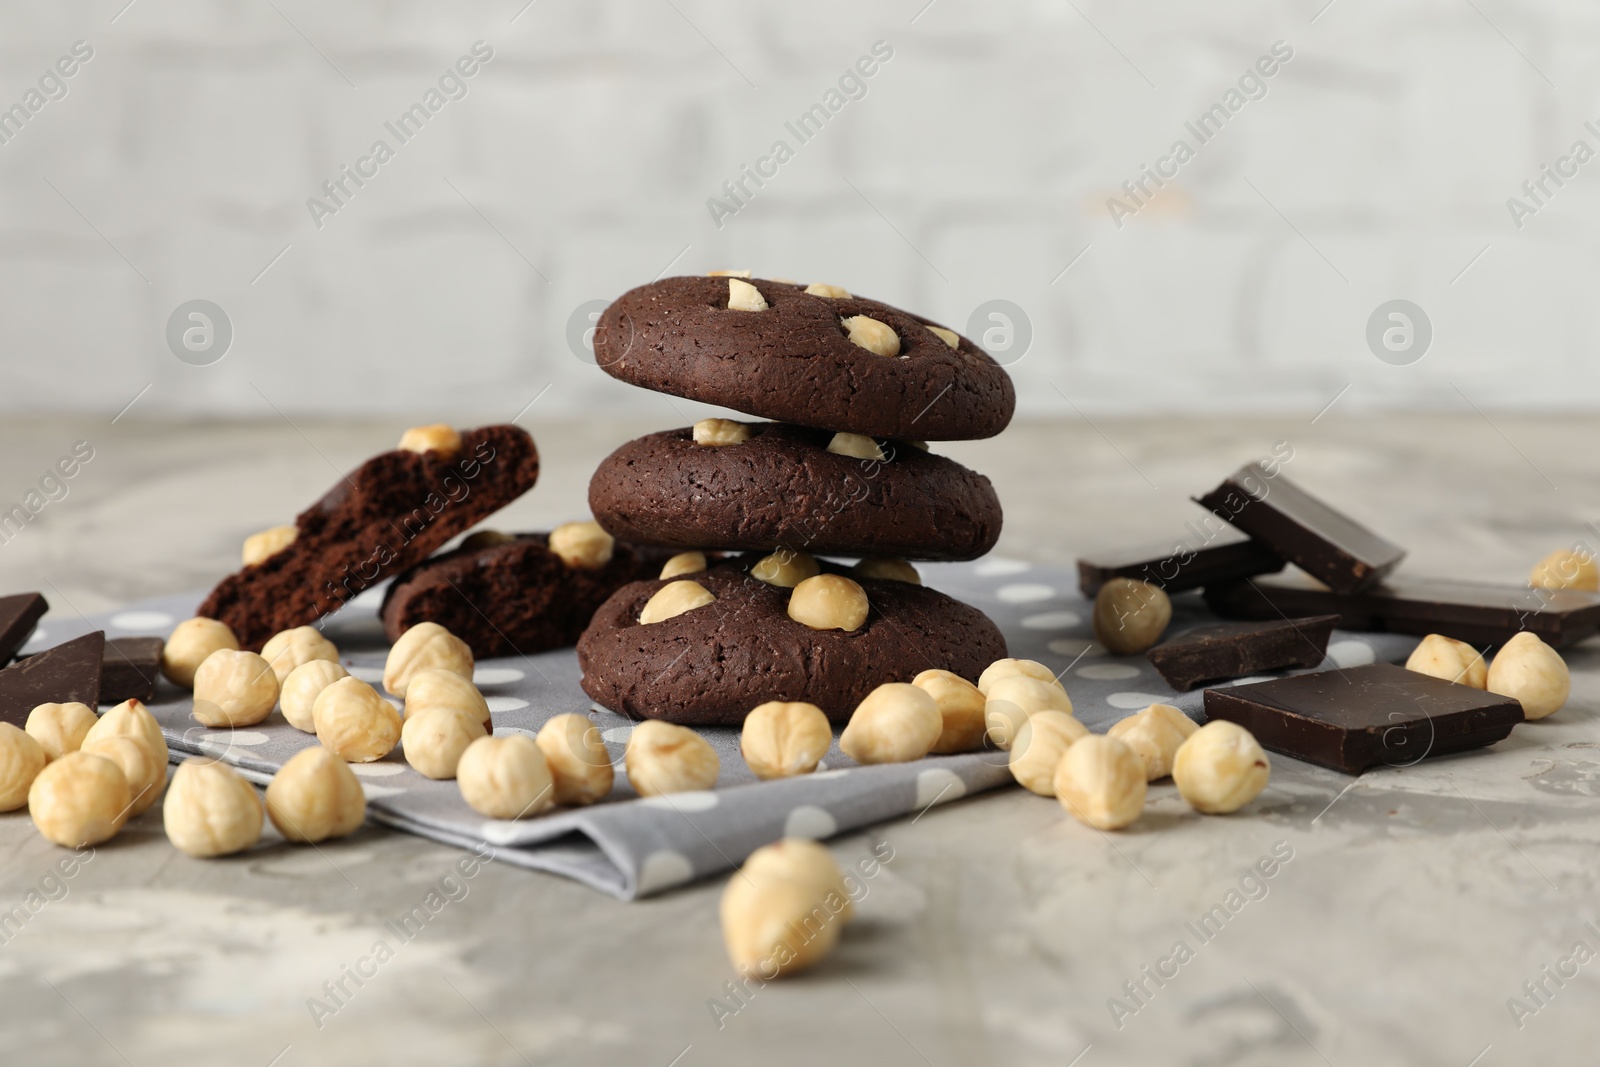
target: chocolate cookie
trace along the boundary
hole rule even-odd
[[[858,579],[872,605],[866,622],[854,632],[813,630],[786,615],[790,590],[763,583],[745,573],[746,560],[720,564],[691,577],[718,598],[713,602],[653,624],[638,623],[640,609],[667,582],[643,581],[625,586],[603,604],[577,645],[583,688],[595,701],[617,713],[684,724],[740,726],[749,710],[770,699],[816,703],[835,723],[844,723],[869,691],[888,681],[909,681],[926,668],[943,668],[974,681],[988,664],[1007,655],[1005,639],[982,612],[923,586],[887,580]]]
[[[533,487],[540,467],[532,436],[515,425],[497,425],[466,431],[455,454],[399,450],[381,453],[341,479],[323,498],[296,518],[296,539],[282,550],[222,580],[196,611],[229,624],[244,649],[257,650],[277,632],[317,621],[358,594],[422,561],[446,542]]]
[[[766,551],[781,546],[818,554],[891,556],[930,560],[969,560],[986,554],[996,543],[1002,524],[1001,507],[989,479],[950,460],[902,442],[885,441],[877,445],[885,460],[864,459],[826,451],[834,434],[785,424],[748,424],[749,438],[737,444],[697,445],[689,428],[652,434],[627,443],[604,460],[590,482],[590,507],[598,522],[620,540],[679,547]]]
[[[730,279],[721,277],[673,277],[633,289],[614,302],[600,317],[594,343],[597,362],[608,374],[635,385],[789,423],[896,439],[947,440],[986,438],[1002,432],[1012,417],[1016,396],[1008,374],[976,344],[951,332],[956,348],[931,330],[928,320],[876,301],[852,296],[832,297],[808,294],[801,285],[758,279],[749,280],[768,307],[754,312],[729,308]],[[891,327],[898,340],[898,356],[885,356],[854,343],[844,321],[862,315]]]
[[[430,559],[396,578],[387,591],[380,615],[391,643],[417,622],[433,621],[468,643],[476,658],[533,653],[573,645],[605,599],[628,583],[657,576],[671,552],[616,543],[610,561],[598,568],[573,568],[548,549],[546,534],[519,534],[512,541],[483,547],[458,549]]]

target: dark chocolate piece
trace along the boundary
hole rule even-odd
[[[95,631],[32,656],[0,671],[0,720],[23,728],[29,713],[39,704],[79,702],[96,709],[100,700],[100,680],[105,641],[103,631]]]
[[[1144,581],[1172,593],[1233,581],[1282,570],[1286,562],[1259,541],[1226,530],[1216,533],[1207,532],[1193,538],[1188,537],[1122,550],[1111,550],[1078,560],[1079,588],[1085,597],[1092,599],[1106,582],[1117,576]],[[1204,547],[1192,548],[1190,543],[1199,540]]]
[[[48,603],[41,594],[29,593],[0,597],[0,665],[6,664],[27,641],[34,631],[37,623],[48,609]]]
[[[1339,616],[1323,615],[1258,623],[1221,623],[1196,627],[1146,651],[1147,658],[1173,687],[1184,692],[1203,684],[1230,680],[1265,671],[1293,668],[1315,668],[1325,659],[1328,640]]]
[[[1375,766],[1409,766],[1426,757],[1487,746],[1504,739],[1524,717],[1521,705],[1514,699],[1434,678],[1391,664],[1374,663],[1344,670],[1320,672],[1230,688],[1205,690],[1204,702],[1207,719],[1226,719],[1247,728],[1267,749],[1353,775]]]
[[[1268,578],[1205,588],[1205,602],[1221,617],[1233,619],[1269,619],[1327,613],[1340,615],[1339,628],[1348,630],[1383,631],[1424,636],[1434,632],[1479,646],[1502,644],[1520,630],[1531,631],[1553,647],[1567,647],[1600,632],[1600,594],[1575,590],[1545,590],[1519,586],[1407,578],[1395,579],[1365,593],[1346,595],[1293,583],[1289,580]]]
[[[155,697],[164,640],[157,637],[127,637],[106,640],[103,656],[99,699],[103,704],[116,705],[132,698],[149,704]]]
[[[1243,466],[1213,491],[1194,500],[1226,521],[1262,542],[1276,554],[1297,565],[1335,591],[1353,593],[1374,586],[1405,557],[1405,550],[1381,537],[1302,490],[1280,473],[1270,473],[1262,463]]]

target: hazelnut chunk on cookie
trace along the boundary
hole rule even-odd
[[[888,324],[864,315],[858,315],[840,320],[846,330],[850,341],[857,345],[882,356],[895,357],[899,355],[901,346],[898,334]]]
[[[757,288],[748,282],[737,278],[728,278],[729,292],[728,309],[747,311],[760,311],[767,310],[769,306]]]

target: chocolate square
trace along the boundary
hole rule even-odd
[[[1223,623],[1204,625],[1187,631],[1146,651],[1146,657],[1173,687],[1184,692],[1202,684],[1230,680],[1265,671],[1317,667],[1326,656],[1326,648],[1338,615],[1322,615],[1306,618],[1286,619],[1257,623]]]

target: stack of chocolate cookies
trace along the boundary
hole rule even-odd
[[[970,560],[989,552],[998,538],[1003,514],[989,479],[929,450],[928,442],[990,437],[1006,428],[1016,397],[1007,373],[973,342],[911,313],[825,285],[715,275],[667,279],[629,291],[606,310],[595,333],[596,361],[608,374],[641,387],[733,409],[771,422],[714,419],[628,442],[601,464],[590,484],[594,519],[620,541],[678,550],[656,578],[625,585],[602,605],[577,645],[585,692],[623,715],[699,725],[738,725],[755,705],[774,700],[811,702],[841,723],[875,687],[938,667],[972,680],[1007,651],[1003,637],[983,612],[923,586],[911,561]]]

